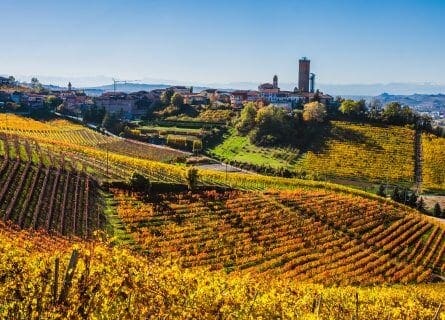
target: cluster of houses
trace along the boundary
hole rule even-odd
[[[331,96],[318,91],[314,92],[307,92],[299,90],[296,88],[292,91],[282,91],[278,86],[278,77],[275,75],[272,83],[264,83],[259,85],[258,90],[237,90],[230,93],[230,101],[232,106],[236,108],[242,107],[245,102],[255,102],[262,101],[267,104],[271,104],[288,109],[292,109],[299,105],[302,105],[311,101],[316,100],[328,106],[333,103],[334,98]]]
[[[0,107],[11,106],[11,104],[15,108],[20,108],[26,112],[45,108],[48,97],[53,96],[60,99],[60,107],[62,107],[73,110],[80,110],[94,104],[93,99],[85,94],[85,92],[72,90],[72,86],[69,82],[68,86],[68,90],[54,90],[50,91],[44,90],[41,92],[35,92],[32,90],[23,90],[23,87],[17,85],[16,81],[4,81],[4,79],[11,79],[9,78],[0,77],[0,85],[3,87],[0,90]]]
[[[273,77],[272,83],[264,83],[259,85],[257,90],[233,90],[205,89],[198,93],[193,91],[193,87],[179,86],[174,86],[164,89],[157,89],[149,91],[141,91],[132,93],[116,92],[106,92],[97,97],[89,97],[82,91],[74,90],[69,82],[67,89],[42,93],[32,93],[12,90],[0,91],[0,105],[8,101],[34,109],[43,108],[48,94],[58,97],[60,101],[59,110],[74,114],[80,114],[83,109],[95,105],[109,112],[119,112],[126,118],[132,119],[139,118],[145,114],[152,103],[160,100],[162,95],[167,89],[182,95],[185,104],[198,105],[230,106],[238,110],[247,102],[262,102],[266,104],[271,104],[291,110],[308,102],[316,100],[329,107],[334,101],[332,96],[314,90],[315,74],[310,73],[310,61],[304,57],[300,61],[299,80],[298,86],[292,91],[279,90],[277,75]],[[0,85],[13,86],[14,77],[0,77]]]

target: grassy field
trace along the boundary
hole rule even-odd
[[[222,143],[209,151],[213,154],[221,158],[233,161],[250,163],[262,166],[270,166],[274,168],[284,167],[290,169],[292,169],[299,150],[282,148],[270,148],[258,147],[250,142],[249,137],[237,135],[234,129],[231,129]]]

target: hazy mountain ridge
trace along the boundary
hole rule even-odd
[[[424,94],[402,95],[393,95],[386,93],[384,93],[374,98],[380,100],[384,104],[391,102],[398,102],[401,104],[410,106],[420,111],[445,111],[445,94],[430,94],[428,95]]]

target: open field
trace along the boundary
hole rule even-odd
[[[275,168],[284,167],[290,169],[292,168],[298,155],[298,150],[282,148],[270,148],[258,147],[251,143],[248,136],[238,136],[233,128],[222,143],[211,150],[211,154],[218,156],[219,158],[240,162],[250,163],[261,166],[269,166]]]

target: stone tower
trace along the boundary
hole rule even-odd
[[[304,57],[299,60],[299,76],[298,87],[301,92],[309,92],[310,66],[310,61],[308,58]]]
[[[276,89],[278,88],[278,79],[277,75],[274,75],[273,80],[273,88]]]

